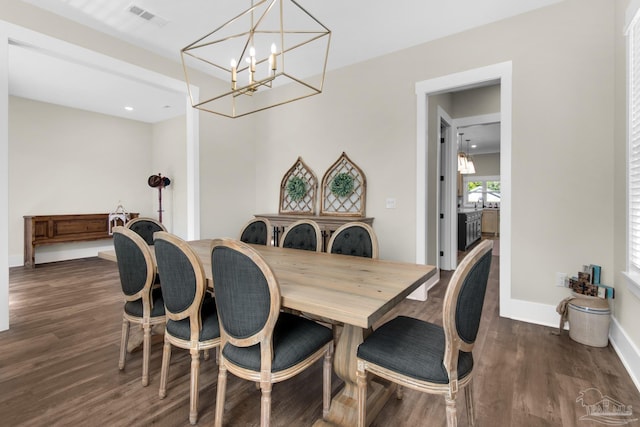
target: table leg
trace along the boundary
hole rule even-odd
[[[127,353],[134,353],[142,349],[143,345],[142,325],[131,325],[135,328],[131,328],[135,331],[132,335],[130,331],[130,334],[127,346]],[[164,324],[152,325],[151,336],[151,344],[162,343],[164,342]]]
[[[357,348],[369,332],[352,325],[345,325],[337,342],[334,358],[334,369],[336,373],[344,382],[344,387],[332,400],[329,413],[325,419],[317,421],[313,426],[317,427],[334,425],[343,426],[353,426],[357,424],[357,395],[356,372],[356,360]],[[367,397],[367,426],[375,418],[395,389],[394,385],[377,379],[369,382]]]

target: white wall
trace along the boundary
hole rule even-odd
[[[328,168],[345,152],[365,172],[367,183],[366,215],[375,217],[374,226],[378,236],[381,258],[413,261],[415,248],[415,120],[413,86],[409,74],[398,80],[398,65],[389,56],[329,73],[322,94],[255,115],[255,125],[260,131],[256,140],[258,161],[256,173],[257,210],[267,212],[278,212],[279,186],[283,175],[300,155],[320,180]],[[385,198],[396,198],[396,209],[385,209]]]
[[[152,147],[152,128],[149,124],[10,96],[9,109],[9,250],[12,265],[21,265],[23,250],[23,215],[73,214],[78,213],[106,213],[114,211],[120,202],[128,212],[137,212],[144,216],[153,216],[151,194],[152,190],[147,184],[147,177],[153,173],[151,157]],[[86,256],[84,249],[109,245],[109,240],[74,244],[44,245],[36,249],[36,263]]]
[[[201,121],[200,131],[208,136],[201,138],[200,149],[200,178],[201,232],[202,238],[228,237],[237,238],[241,228],[256,212],[256,167],[268,160],[256,156],[255,147],[253,140],[253,125],[251,116],[235,119],[229,119],[207,114]],[[261,140],[257,139],[256,144],[262,144]]]
[[[500,84],[459,91],[452,93],[453,101],[453,107],[450,113],[453,118],[460,118],[476,116],[483,114],[496,113],[500,112]]]
[[[473,155],[473,161],[476,172],[475,176],[476,175],[481,176],[500,176],[500,153],[494,153],[492,154],[481,154]]]
[[[171,180],[170,185],[162,190],[163,222],[167,230],[183,238],[187,238],[187,184],[186,180],[187,172],[186,133],[186,120],[185,115],[151,125],[152,139],[149,156],[151,161],[151,168],[148,175],[159,173]],[[158,218],[158,190],[147,187],[150,194],[153,218]]]

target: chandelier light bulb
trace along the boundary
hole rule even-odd
[[[232,90],[236,90],[237,74],[237,63],[235,59],[233,57],[230,62],[231,70]]]
[[[277,68],[275,55],[276,53],[276,47],[275,43],[272,43],[271,48],[271,53],[269,59],[269,64],[271,71],[272,71],[274,75]]]

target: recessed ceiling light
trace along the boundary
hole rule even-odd
[[[133,107],[129,106],[125,106],[124,109],[128,111],[133,111],[134,109]]]
[[[470,146],[472,147],[470,148],[477,148],[477,145],[475,144]]]

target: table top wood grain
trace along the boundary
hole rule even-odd
[[[266,246],[251,245],[261,254],[272,269],[281,287],[282,306],[363,328],[370,327],[389,310],[436,273],[435,266],[348,256]],[[210,252],[211,240],[206,239],[188,242],[201,259],[210,287],[212,283]],[[106,251],[98,253],[101,258],[116,261],[115,251]]]

